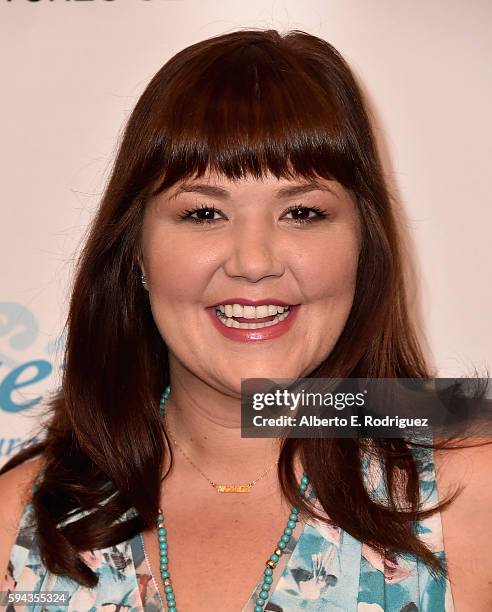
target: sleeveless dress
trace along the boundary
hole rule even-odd
[[[411,554],[383,556],[335,525],[313,521],[299,522],[274,571],[269,600],[264,608],[266,612],[454,612],[454,607],[449,580],[432,576],[424,563]],[[46,607],[41,603],[12,603],[7,605],[6,612],[97,612],[165,612],[167,607],[162,601],[146,555],[142,534],[138,534],[128,541],[103,549],[81,553],[84,560],[99,576],[99,584],[93,589],[78,584],[72,578],[51,574],[42,563],[36,541],[31,504],[27,504],[24,509],[4,580],[0,590],[13,593],[21,591],[43,592],[68,591],[68,602]],[[412,449],[419,468],[424,508],[433,506],[438,500],[433,453],[432,449]],[[445,564],[441,519],[438,513],[416,524],[416,533]],[[381,465],[372,459],[362,461],[369,493],[376,498],[384,495]],[[257,584],[240,612],[253,612],[263,579],[263,567],[259,567]],[[316,503],[314,492],[308,487],[307,494]],[[132,516],[137,513],[132,507],[125,515]]]

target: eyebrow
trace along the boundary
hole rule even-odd
[[[182,183],[173,196],[175,197],[182,193],[199,193],[203,195],[220,198],[224,200],[231,199],[230,192],[226,189],[222,187],[199,183]],[[276,192],[275,197],[279,198],[300,195],[316,190],[327,191],[338,197],[334,190],[313,180],[312,182],[304,183],[300,185],[291,185],[279,188]]]

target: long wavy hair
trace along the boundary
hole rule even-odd
[[[159,399],[169,381],[168,350],[152,317],[148,295],[141,283],[139,262],[142,219],[146,200],[185,178],[202,176],[211,169],[231,179],[266,176],[335,179],[356,196],[362,231],[356,290],[350,315],[334,349],[310,377],[397,377],[420,378],[432,376],[409,315],[402,269],[401,238],[362,92],[346,62],[330,43],[302,31],[243,29],[195,43],[172,57],[150,81],[129,118],[105,192],[78,261],[66,325],[67,340],[61,386],[46,400],[47,421],[42,425],[43,439],[14,456],[0,472],[40,454],[46,465],[32,497],[42,560],[52,573],[67,575],[90,588],[98,583],[97,575],[81,560],[80,551],[112,546],[153,526],[157,516],[164,461],[171,448],[159,412]],[[319,502],[333,523],[382,552],[408,552],[422,559],[434,573],[445,574],[445,567],[417,536],[413,524],[452,503],[454,495],[434,508],[422,510],[419,495],[419,471],[409,444],[401,439],[305,439],[283,439],[277,472],[284,497],[300,508],[301,517],[323,519],[311,504],[299,499],[292,460],[298,450]],[[371,497],[365,485],[360,458],[370,448],[383,463],[389,498],[385,506]],[[398,502],[403,474],[406,511]],[[137,512],[130,520],[119,520],[132,506]]]

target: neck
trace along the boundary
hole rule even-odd
[[[268,477],[275,477],[276,469],[275,464],[278,459],[280,444],[279,439],[259,438],[241,438],[240,417],[240,398],[229,396],[216,390],[196,379],[195,384],[183,384],[179,378],[171,383],[171,393],[165,405],[166,423],[168,431],[188,458],[211,480],[218,483],[242,484],[257,480],[269,467]],[[178,458],[179,450],[174,457],[181,462],[188,460],[183,456]]]

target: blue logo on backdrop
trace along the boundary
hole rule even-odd
[[[0,302],[0,336],[2,340],[2,347],[0,351],[0,419],[2,411],[9,413],[19,413],[25,410],[32,408],[41,402],[42,396],[35,397],[26,401],[21,401],[15,398],[15,393],[28,388],[48,378],[53,372],[53,358],[63,347],[64,337],[50,342],[43,348],[47,358],[42,357],[25,361],[20,358],[22,352],[31,348],[39,336],[39,328],[36,318],[31,310],[25,306],[14,302]],[[24,446],[35,441],[34,437],[23,442],[20,438],[0,438],[0,456],[10,454],[16,445]]]

